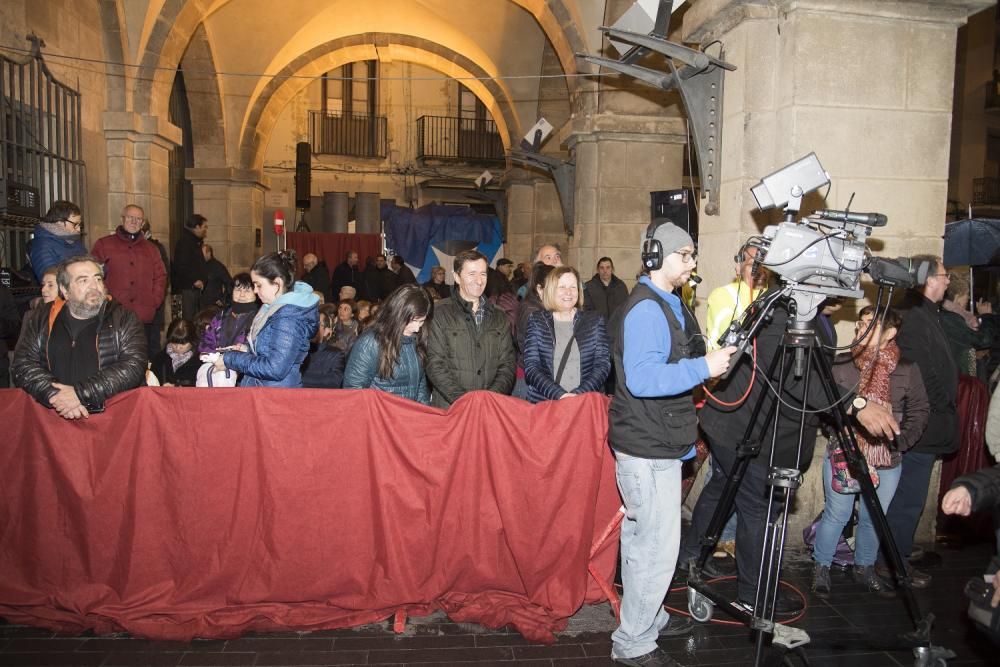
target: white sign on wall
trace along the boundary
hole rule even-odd
[[[271,191],[266,193],[265,201],[267,207],[276,208],[280,208],[287,207],[289,202],[288,193],[285,191]]]

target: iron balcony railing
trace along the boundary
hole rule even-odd
[[[990,177],[973,179],[973,205],[1000,205],[1000,178]]]
[[[417,118],[418,158],[448,160],[471,162],[503,162],[505,158],[502,139],[495,123],[492,119],[476,119],[452,117],[426,116]]]
[[[387,121],[386,117],[363,114],[347,114],[316,111],[310,111],[310,142],[313,154],[328,154],[361,157],[384,158],[387,154]]]

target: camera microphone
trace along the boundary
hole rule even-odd
[[[689,278],[688,283],[690,287],[694,288],[702,282],[702,278],[696,274],[692,273]]]
[[[879,213],[861,213],[846,211],[822,209],[816,211],[816,215],[823,219],[860,224],[873,227],[880,227],[887,225],[887,216]]]

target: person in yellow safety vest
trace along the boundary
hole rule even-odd
[[[770,272],[761,265],[753,272],[753,262],[758,252],[757,247],[749,247],[744,249],[734,257],[736,277],[732,282],[714,289],[707,298],[706,336],[709,349],[719,349],[718,341],[728,328],[734,319],[740,318],[747,306],[767,288]]]

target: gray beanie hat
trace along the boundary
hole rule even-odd
[[[671,222],[667,222],[658,226],[654,233],[653,238],[661,243],[663,257],[674,252],[683,247],[688,246],[694,247],[694,242],[691,236],[683,229]]]

